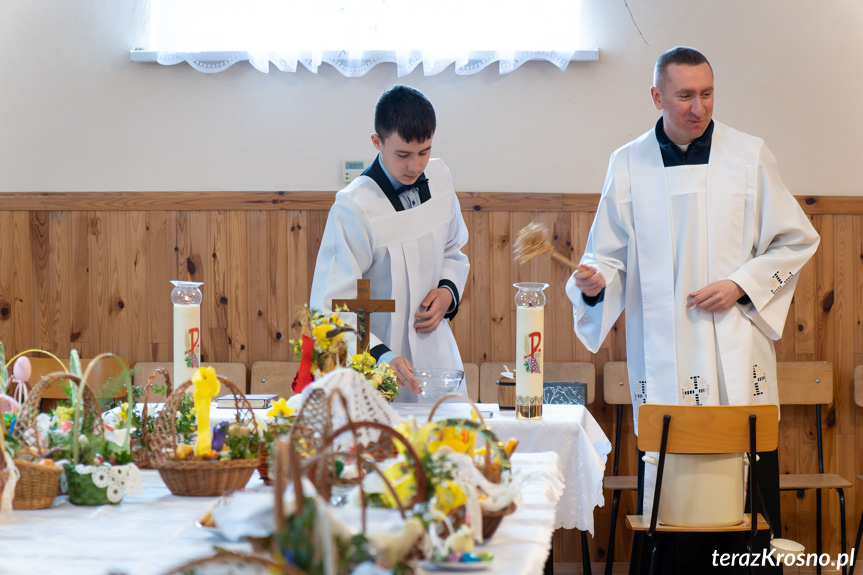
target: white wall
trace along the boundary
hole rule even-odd
[[[392,64],[379,65],[363,78],[347,79],[326,65],[318,75],[307,72],[262,74],[244,62],[216,75],[198,73],[185,64],[170,67],[129,63],[129,50],[146,45],[148,0],[0,0],[0,191],[339,190],[339,163],[346,159],[371,159],[372,109],[379,93],[397,82],[411,84],[429,95],[439,115],[433,153],[449,163],[458,191],[600,192],[610,151],[650,128],[658,116],[648,95],[653,62],[662,51],[677,44],[693,45],[707,54],[716,72],[715,118],[765,139],[777,157],[786,183],[794,194],[857,195],[863,190],[855,169],[860,164],[858,142],[863,126],[863,2],[855,0],[628,0],[632,19],[623,0],[583,0],[585,16],[600,52],[600,62],[572,63],[564,73],[545,62],[533,62],[504,77],[491,67],[474,76],[456,76],[451,70],[426,78],[419,69],[399,80]]]

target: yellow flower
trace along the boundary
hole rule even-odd
[[[274,417],[281,415],[285,417],[289,417],[297,411],[289,406],[288,407],[286,398],[280,398],[275,402],[273,403],[271,409],[267,412],[266,417]]]
[[[433,442],[429,446],[429,450],[433,453],[437,451],[441,446],[445,445],[449,447],[454,451],[458,453],[465,453],[471,456],[475,442],[475,432],[464,429],[457,430],[455,427],[445,427]]]
[[[437,506],[442,513],[449,515],[451,511],[465,504],[467,499],[465,493],[457,484],[450,480],[447,480],[435,486],[435,494],[437,497]]]
[[[74,413],[74,408],[67,406],[61,406],[56,407],[54,411],[54,415],[58,418],[59,421],[67,420],[71,420]]]
[[[404,462],[400,462],[392,465],[385,470],[383,474],[393,487],[400,502],[404,506],[416,495],[417,489],[416,480],[412,466]],[[381,496],[381,500],[387,506],[396,509],[397,505],[389,489],[385,488],[384,492]]]

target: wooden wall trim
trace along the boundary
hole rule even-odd
[[[225,192],[200,191],[192,192],[0,192],[0,210],[9,211],[218,211],[222,210],[245,211],[270,211],[293,210],[328,211],[334,200],[335,192]],[[600,194],[532,194],[493,192],[462,192],[458,194],[462,210],[491,212],[532,211],[557,212],[595,212]],[[825,214],[863,215],[863,196],[797,196],[798,202],[809,215]]]

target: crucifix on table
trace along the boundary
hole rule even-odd
[[[357,279],[357,298],[353,300],[337,299],[332,300],[332,309],[335,310],[344,306],[348,310],[357,314],[357,354],[367,351],[369,340],[369,314],[377,312],[386,312],[391,313],[395,311],[395,300],[376,300],[370,299],[370,279]]]

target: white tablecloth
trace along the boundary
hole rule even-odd
[[[180,497],[171,495],[156,471],[142,470],[143,493],[127,497],[117,506],[77,506],[68,502],[65,496],[59,497],[52,508],[30,511],[17,511],[0,522],[0,575],[117,575],[158,575],[191,559],[212,555],[214,545],[229,546],[217,534],[196,527],[195,523],[216,500],[212,497]],[[555,507],[564,487],[558,456],[553,453],[516,455],[513,459],[514,472],[523,478],[521,500],[515,513],[505,518],[494,537],[478,550],[495,552],[495,563],[487,573],[525,575],[540,573],[550,549]],[[261,486],[256,473],[250,481],[249,487]]]
[[[516,453],[526,453],[554,451],[560,456],[566,481],[566,487],[557,510],[555,528],[577,529],[594,533],[593,511],[596,506],[604,506],[602,484],[607,456],[611,450],[611,443],[593,417],[583,406],[571,405],[544,405],[542,420],[517,420],[514,411],[500,411],[497,404],[477,404],[481,411],[492,413],[486,422],[504,443],[514,437],[519,441]],[[427,419],[432,406],[420,404],[396,404],[392,405],[402,417],[414,416],[419,420]],[[440,406],[435,413],[435,419],[449,417],[469,417],[470,408],[467,404],[447,403]]]

